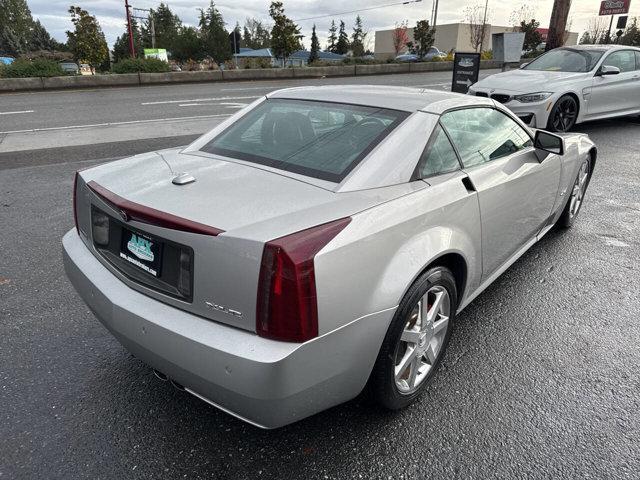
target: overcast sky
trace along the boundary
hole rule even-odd
[[[96,15],[111,47],[116,37],[124,32],[125,18],[124,0],[27,0],[34,17],[39,19],[53,36],[60,41],[66,41],[65,31],[72,27],[67,10],[72,2]],[[411,27],[419,19],[429,19],[433,0],[423,0],[417,4],[393,6],[360,12],[366,30],[370,32],[370,47],[373,51],[373,31],[392,27],[396,23],[407,19]],[[337,14],[347,11],[400,2],[397,0],[352,0],[348,2],[340,0],[283,0],[286,14],[294,20],[320,15]],[[268,11],[270,0],[222,0],[216,3],[230,29],[238,20],[242,25],[246,17],[254,17],[269,22]],[[590,19],[597,16],[600,0],[573,0],[570,15],[571,31],[583,32]],[[193,25],[197,23],[198,9],[208,7],[208,0],[168,0],[168,5],[185,23]],[[438,23],[455,23],[463,20],[463,10],[466,5],[474,4],[477,0],[440,0]],[[490,17],[488,22],[497,25],[508,25],[510,13],[522,4],[521,0],[511,1],[489,0]],[[299,22],[305,37],[304,42],[308,46],[312,24],[316,24],[323,49],[331,17]],[[535,8],[537,18],[543,28],[548,26],[553,0],[533,0],[525,3]],[[160,3],[152,0],[130,0],[132,6],[139,8],[154,8]],[[335,15],[336,20],[343,18],[350,34],[356,14]],[[635,0],[631,5],[630,15],[640,15],[640,0]]]

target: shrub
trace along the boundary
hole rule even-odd
[[[63,76],[66,74],[57,62],[51,60],[39,59],[34,60],[18,59],[8,65],[3,67],[0,72],[1,76],[8,78],[44,77]]]
[[[170,66],[167,62],[154,58],[128,58],[119,61],[113,64],[112,69],[113,73],[123,74],[124,73],[153,73],[168,72],[171,70]]]
[[[239,59],[238,64],[238,68],[245,69],[259,69],[272,68],[271,59],[267,58],[257,57],[259,58],[243,58]]]
[[[488,51],[483,51],[481,54],[481,60],[489,60],[493,59],[493,57],[492,50],[486,50]]]

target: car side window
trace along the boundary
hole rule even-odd
[[[441,116],[441,123],[449,135],[459,154],[463,164],[466,168],[481,164],[513,154],[532,145],[531,137],[522,127],[504,113],[489,107],[478,107],[451,111]]]
[[[429,177],[437,174],[450,172],[460,168],[460,164],[457,156],[447,136],[439,124],[434,131],[428,145],[422,155],[418,167],[418,175],[422,178]]]
[[[640,70],[640,53],[639,51],[635,51],[636,66],[636,70]]]
[[[634,71],[636,68],[635,52],[631,50],[622,50],[620,51],[616,51],[612,53],[604,60],[603,65],[612,66],[619,68],[621,72],[625,72]]]

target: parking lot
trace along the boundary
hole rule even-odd
[[[626,118],[579,125],[576,130],[588,133],[599,148],[598,160],[583,209],[573,230],[550,232],[480,296],[459,317],[441,368],[425,396],[406,410],[391,414],[372,405],[366,395],[282,429],[266,431],[250,426],[155,378],[151,370],[124,350],[91,314],[65,277],[61,256],[61,238],[73,225],[71,190],[74,170],[138,152],[184,144],[255,97],[283,85],[273,82],[257,82],[25,94],[0,96],[1,110],[31,113],[0,116],[0,412],[0,478],[294,478],[315,479],[378,478],[637,478],[640,467],[640,218],[640,119]],[[331,83],[382,83],[446,89],[451,73],[286,82],[285,86]]]

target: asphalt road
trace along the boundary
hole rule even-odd
[[[569,232],[552,231],[467,308],[459,318],[441,368],[428,391],[416,404],[401,412],[387,413],[360,398],[279,430],[263,432],[155,379],[150,369],[127,353],[88,311],[66,279],[62,268],[60,238],[72,225],[71,198],[72,174],[78,168],[98,163],[108,156],[125,155],[134,145],[89,145],[76,148],[66,161],[32,152],[39,166],[29,166],[29,151],[17,165],[0,156],[0,479],[57,478],[302,478],[306,479],[393,478],[637,478],[640,467],[640,218],[640,120],[623,119],[579,126],[599,144],[599,159],[579,220]],[[90,92],[66,93],[73,103],[81,104]],[[138,141],[135,148],[154,148],[156,139]]]
[[[169,121],[186,117],[230,114],[264,94],[277,89],[298,86],[313,86],[335,84],[371,84],[398,85],[450,90],[451,82],[451,72],[431,72],[426,73],[309,79],[169,85],[146,87],[129,87],[105,89],[67,90],[0,95],[0,133],[37,129],[54,128],[124,122],[145,122],[151,119],[163,119]],[[481,70],[481,78],[499,70]]]

